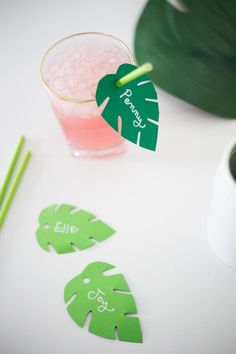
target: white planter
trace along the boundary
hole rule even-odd
[[[236,269],[236,139],[226,147],[223,157],[218,167],[215,179],[212,204],[208,222],[208,233],[210,246],[218,257],[227,264]]]

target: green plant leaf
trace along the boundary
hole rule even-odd
[[[154,86],[147,75],[143,75],[121,87],[116,87],[116,81],[135,69],[137,66],[129,64],[120,65],[116,74],[111,74],[107,75],[100,80],[97,87],[96,96],[96,100],[99,107],[108,97],[106,105],[102,113],[102,116],[105,120],[114,130],[119,131],[124,138],[141,147],[152,150],[156,149],[158,130],[158,125],[157,125],[159,114],[157,99],[157,94]],[[119,117],[121,121],[121,128],[119,125]]]
[[[39,244],[44,250],[49,251],[49,244],[60,254],[73,252],[77,249],[82,250],[94,245],[97,242],[103,241],[112,235],[115,231],[101,220],[97,220],[94,215],[82,209],[78,209],[74,206],[65,204],[53,205],[41,211],[39,218],[39,227],[36,234],[37,240]]]
[[[91,320],[89,324],[89,332],[105,338],[112,339],[116,339],[116,330],[119,340],[133,342],[142,342],[142,334],[139,320],[137,317],[129,316],[137,313],[135,302],[125,279],[122,274],[105,275],[102,273],[115,267],[111,265],[101,262],[95,262],[88,265],[83,272],[74,278],[66,285],[64,293],[64,301],[69,304],[67,308],[68,313],[79,326],[83,327],[88,314],[91,313]]]
[[[150,74],[151,79],[164,89],[194,105],[214,114],[229,118],[236,118],[236,102],[235,98],[236,86],[236,63],[235,56],[236,38],[235,33],[236,11],[236,1],[206,0],[202,2],[198,0],[181,0],[186,11],[179,11],[166,0],[149,0],[141,16],[137,25],[135,39],[135,52],[138,63],[149,61],[153,64],[154,69]]]

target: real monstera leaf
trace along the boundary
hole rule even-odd
[[[131,64],[122,64],[118,69],[117,73],[107,75],[100,80],[97,87],[96,96],[96,100],[99,107],[107,98],[108,100],[102,113],[102,116],[111,127],[118,132],[120,132],[121,136],[135,144],[147,149],[154,150],[156,149],[158,130],[158,123],[159,113],[156,90],[147,75],[143,75],[128,83],[121,87],[116,87],[116,82],[121,78],[138,67]]]
[[[184,9],[180,11],[167,0],[149,0],[138,22],[135,37],[135,50],[136,58],[139,63],[149,61],[153,63],[154,69],[149,75],[160,87],[196,106],[214,114],[229,118],[236,118],[236,101],[235,97],[236,87],[236,58],[235,54],[236,48],[236,35],[235,31],[236,15],[236,1],[232,0],[207,0],[203,1],[195,0],[185,0],[179,1]]]
[[[142,342],[142,334],[139,320],[137,317],[129,316],[137,313],[135,302],[123,274],[104,275],[103,272],[115,267],[104,262],[95,262],[88,265],[83,272],[71,280],[65,287],[64,296],[65,303],[69,303],[67,310],[69,314],[80,327],[83,327],[88,314],[91,313],[91,319],[89,325],[89,332],[105,338],[112,339],[116,339],[116,332],[119,339],[123,341],[136,342]]]
[[[103,241],[112,235],[115,231],[101,220],[97,220],[94,215],[84,210],[76,208],[75,206],[64,204],[59,205],[53,205],[41,211],[39,218],[39,227],[36,234],[37,240],[39,244],[44,250],[49,251],[49,245],[53,247],[58,254],[73,252],[77,249],[82,250],[94,245],[97,242]]]

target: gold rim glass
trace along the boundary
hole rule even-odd
[[[104,37],[114,42],[115,45],[118,45],[126,51],[129,59],[129,63],[134,63],[134,60],[130,50],[126,45],[126,44],[117,38],[115,36],[104,33],[96,32],[82,32],[65,37],[53,44],[46,52],[41,62],[40,68],[41,78],[47,90],[52,94],[58,98],[65,101],[76,103],[86,103],[91,102],[95,100],[94,98],[83,99],[79,99],[77,98],[64,95],[59,92],[51,87],[51,86],[48,82],[45,75],[45,70],[48,60],[52,55],[53,57],[53,52],[58,48],[70,40],[76,39],[76,37],[89,36],[99,36]]]

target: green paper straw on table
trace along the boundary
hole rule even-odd
[[[15,151],[9,167],[5,178],[2,186],[0,190],[0,206],[3,200],[10,181],[16,165],[25,142],[25,138],[26,137],[22,136],[19,141]]]
[[[25,155],[25,156],[18,170],[8,194],[2,204],[0,208],[0,230],[2,227],[4,222],[12,202],[23,175],[26,168],[29,160],[31,156],[31,152],[29,150]],[[24,137],[21,137],[15,152],[9,168],[7,174],[0,192],[1,197],[3,201],[3,199],[5,195],[14,170],[19,157],[21,151],[25,140]]]

